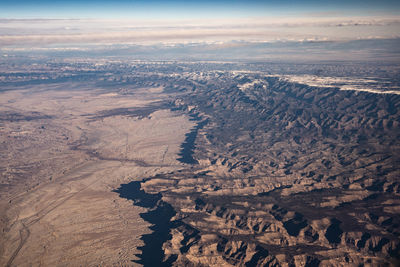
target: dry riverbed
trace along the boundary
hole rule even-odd
[[[148,225],[139,215],[144,209],[132,206],[132,202],[121,198],[114,191],[120,184],[180,169],[184,166],[177,160],[181,144],[194,124],[186,115],[171,111],[162,103],[168,96],[163,93],[162,88],[144,88],[132,94],[122,94],[89,88],[71,90],[71,85],[58,84],[53,86],[26,88],[2,92],[0,98],[0,185],[0,217],[0,266],[35,266],[118,265],[129,266],[138,252],[137,247],[143,245],[140,236],[149,232]]]

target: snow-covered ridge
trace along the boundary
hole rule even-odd
[[[266,85],[265,85],[263,80],[257,79],[251,82],[245,83],[241,85],[238,85],[238,87],[241,91],[245,92],[246,90],[250,89],[256,85],[257,84],[264,84],[262,85],[265,89],[266,87]]]
[[[338,88],[341,90],[349,90],[353,91],[366,92],[378,94],[396,94],[400,95],[400,87],[393,85],[391,82],[371,77],[365,78],[339,77],[324,77],[313,75],[285,75],[281,76],[278,76],[285,80],[296,83],[305,84],[310,86],[321,87],[327,87]]]

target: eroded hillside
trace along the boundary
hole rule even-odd
[[[84,61],[79,63],[57,62],[42,64],[19,63],[14,65],[1,64],[0,150],[6,156],[0,160],[1,178],[0,212],[3,216],[1,222],[0,262],[7,266],[33,264],[95,265],[202,266],[380,266],[399,264],[400,236],[400,98],[398,87],[398,67],[386,65],[256,64],[232,63]],[[347,87],[341,81],[352,82]]]
[[[151,178],[142,182],[141,187],[148,194],[161,193],[163,202],[172,205],[175,211],[175,225],[171,227],[171,239],[163,245],[166,260],[176,266],[224,265],[247,266],[286,266],[349,265],[358,266],[362,264],[382,265],[392,263],[399,259],[400,243],[398,237],[400,233],[400,184],[399,180],[400,146],[399,116],[400,96],[395,94],[379,94],[351,91],[341,91],[336,88],[318,88],[289,82],[281,78],[255,73],[207,72],[199,74],[185,74],[185,79],[193,84],[186,95],[181,95],[174,103],[175,108],[183,110],[207,122],[204,128],[198,130],[193,157],[198,163],[184,170]]]

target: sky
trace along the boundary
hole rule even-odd
[[[400,40],[400,0],[340,0],[334,1],[318,0],[205,0],[201,1],[185,0],[162,1],[158,0],[42,0],[33,1],[23,0],[0,0],[0,53],[8,54],[12,50],[47,49],[82,49],[120,45],[124,46],[129,45],[177,47],[182,45],[191,46],[198,44],[197,52],[201,50],[204,55],[210,51],[232,51],[250,53],[257,50],[260,57],[285,53],[293,55],[297,47],[302,47],[301,55],[313,54],[334,56],[340,52],[343,58],[357,54],[368,57],[371,50],[375,55],[398,56],[398,41],[385,42],[379,40]],[[270,46],[271,43],[294,43],[298,46],[288,45]],[[344,49],[342,43],[347,43],[348,48]],[[304,42],[311,43],[307,47],[303,46]],[[360,53],[357,49],[362,47],[364,52]],[[242,52],[236,47],[243,47]],[[262,48],[256,44],[264,44]],[[321,45],[312,45],[317,42]],[[337,43],[342,45],[331,45]]]
[[[301,1],[291,0],[207,0],[200,1],[188,0],[175,0],[171,1],[149,0],[45,0],[29,1],[25,0],[0,0],[0,18],[138,18],[155,19],[198,18],[221,17],[227,18],[246,17],[281,16],[321,15],[337,13],[343,16],[378,15],[395,15],[400,13],[400,0],[338,0],[334,1],[322,0],[305,0]]]

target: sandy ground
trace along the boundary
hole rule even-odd
[[[121,184],[149,176],[182,168],[182,164],[176,160],[180,145],[193,124],[186,116],[165,109],[156,111],[143,118],[121,115],[99,118],[94,116],[108,109],[142,107],[165,98],[160,88],[139,90],[137,94],[121,95],[88,88],[70,90],[62,84],[57,85],[2,92],[0,96],[0,151],[2,155],[0,162],[0,230],[0,266],[129,266],[138,252],[137,247],[143,244],[139,236],[150,231],[147,224],[138,216],[142,210],[112,191]]]

